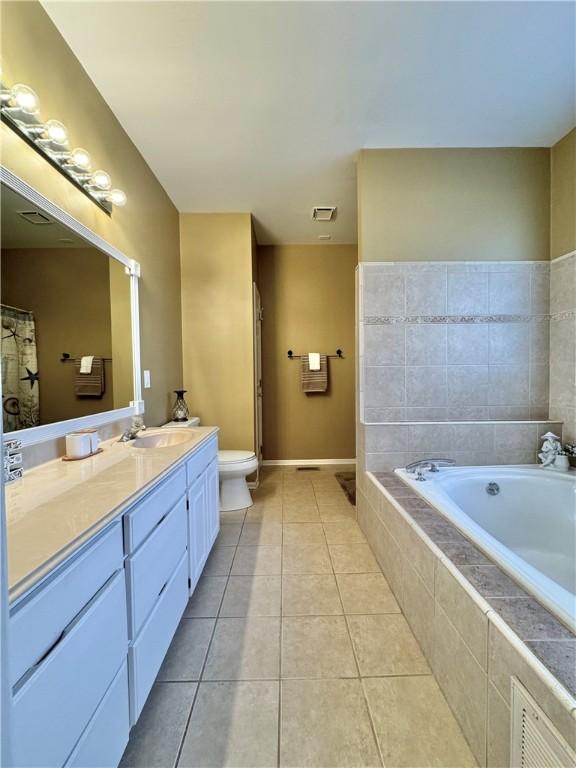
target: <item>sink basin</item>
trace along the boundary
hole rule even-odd
[[[157,432],[138,436],[129,444],[135,448],[157,448],[170,447],[190,441],[194,436],[194,430],[178,431],[167,431]]]

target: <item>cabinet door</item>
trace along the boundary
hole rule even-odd
[[[207,520],[207,553],[208,555],[218,534],[220,525],[219,516],[219,481],[218,462],[216,458],[209,466],[206,471],[207,501],[207,508],[206,512]]]
[[[188,504],[189,508],[188,517],[190,572],[190,593],[192,593],[202,572],[206,559],[206,545],[208,533],[206,512],[207,508],[207,486],[204,473],[190,486],[188,493]]]

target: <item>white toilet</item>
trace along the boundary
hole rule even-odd
[[[232,511],[246,508],[252,506],[253,501],[246,481],[246,477],[256,471],[258,467],[258,459],[253,451],[228,450],[218,452],[220,487],[220,511]]]

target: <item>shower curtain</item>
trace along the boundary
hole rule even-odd
[[[31,427],[39,425],[39,381],[34,317],[31,312],[2,305],[0,309],[2,331],[1,348],[3,426],[5,432]]]

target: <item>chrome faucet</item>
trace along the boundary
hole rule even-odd
[[[457,463],[452,459],[436,458],[414,461],[405,467],[405,469],[409,474],[416,474],[416,481],[425,481],[426,479],[425,472],[438,472],[438,466],[453,466]]]
[[[131,426],[123,432],[118,441],[123,443],[128,442],[135,439],[139,432],[147,429],[143,422],[142,418],[133,418]]]

